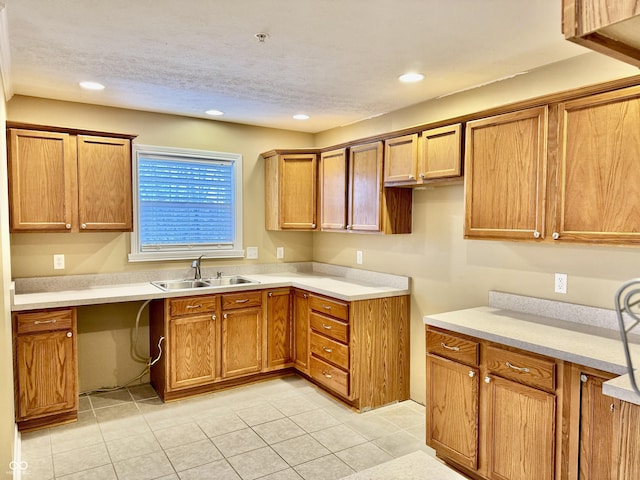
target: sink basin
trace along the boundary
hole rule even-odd
[[[229,277],[214,278],[198,280],[175,280],[157,281],[151,282],[153,285],[165,291],[186,290],[224,286],[259,283],[240,276],[227,276]]]

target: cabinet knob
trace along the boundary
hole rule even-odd
[[[71,224],[67,223],[65,226],[65,228],[69,230],[70,228],[71,230]]]
[[[67,332],[66,336],[69,338],[71,338],[73,336],[72,332]]]
[[[86,229],[87,227],[88,226],[84,223],[82,224],[81,225],[81,229]]]
[[[349,226],[348,224],[346,227],[347,230],[350,230],[351,228],[350,224]]]
[[[488,384],[490,383],[492,379],[490,377],[487,376],[484,378],[484,382]]]
[[[615,408],[615,405],[612,403],[611,403],[609,408],[610,410],[610,412],[614,412]]]
[[[587,375],[583,374],[581,374],[580,377],[581,382],[584,383],[588,381],[588,379]]]
[[[214,313],[211,317],[211,318],[213,321],[217,320],[217,318],[215,314]]]
[[[272,297],[273,296],[273,292],[268,292],[268,297]]]
[[[423,173],[420,173],[420,177],[423,181],[426,177],[427,176]]]
[[[312,225],[311,223],[311,228],[314,229],[316,228],[316,224],[314,222]]]
[[[223,319],[227,319],[228,317],[227,313],[224,313],[223,315]]]
[[[303,296],[304,299],[308,299],[308,294],[304,293]]]
[[[533,235],[536,239],[540,238],[541,235],[539,231],[534,231]]]
[[[410,175],[408,176],[409,180],[415,180],[415,176],[414,175]]]
[[[474,371],[469,371],[468,375],[470,378],[474,378],[476,374]]]
[[[558,240],[560,236],[561,235],[557,232],[553,232],[552,237],[554,240]]]

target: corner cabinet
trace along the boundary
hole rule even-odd
[[[283,288],[266,291],[266,334],[265,338],[266,342],[263,346],[266,352],[266,369],[280,369],[286,366],[291,366],[293,362],[292,333],[292,290],[289,288]]]
[[[132,204],[131,141],[134,136],[102,133],[88,134],[82,131],[43,127],[8,123],[8,163],[10,206],[10,228],[12,232],[45,232],[132,231]]]
[[[76,329],[76,310],[72,308],[33,311],[13,314],[14,369],[15,397],[15,415],[19,430],[24,431],[51,426],[76,420],[78,407],[78,395]]]
[[[315,230],[317,222],[317,153],[296,151],[292,152],[278,151],[270,151],[261,155],[265,161],[265,221],[267,230]]]

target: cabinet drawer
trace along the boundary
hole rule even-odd
[[[50,310],[16,314],[16,333],[21,334],[57,330],[71,329],[73,326],[73,309],[65,309],[63,310]]]
[[[348,324],[314,312],[310,312],[310,325],[312,329],[343,343],[348,343]]]
[[[509,379],[534,387],[550,391],[554,391],[556,387],[556,369],[553,361],[514,352],[491,346],[487,346],[485,350],[485,359],[488,371]]]
[[[260,306],[262,302],[262,292],[258,291],[253,291],[251,292],[244,292],[224,294],[222,296],[222,309],[226,310],[250,307]]]
[[[429,329],[426,330],[426,348],[427,352],[457,361],[472,366],[478,366],[479,354],[479,342],[474,341],[459,337],[454,334],[449,334]]]
[[[314,310],[333,317],[340,319],[344,321],[348,321],[348,304],[343,302],[314,295],[309,295],[309,305],[311,310]]]
[[[187,315],[206,312],[215,312],[217,308],[217,296],[196,296],[194,297],[183,297],[169,300],[169,307],[170,315],[173,316]]]
[[[310,357],[310,375],[319,382],[338,393],[346,397],[349,395],[349,374],[346,372],[323,361],[315,357]]]
[[[349,350],[348,346],[325,337],[316,333],[312,333],[310,340],[310,347],[312,354],[322,358],[329,362],[345,369],[349,369]]]

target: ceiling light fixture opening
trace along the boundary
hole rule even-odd
[[[89,81],[83,81],[79,83],[80,87],[86,90],[92,90],[96,91],[105,89],[104,85],[97,82]]]
[[[215,116],[219,116],[224,115],[224,112],[215,109],[211,109],[204,112],[208,115]]]
[[[403,74],[399,78],[399,80],[404,83],[413,83],[421,81],[424,79],[424,75],[419,73],[411,72]]]
[[[307,120],[310,118],[309,115],[303,114],[297,114],[293,116],[294,119],[299,120]]]
[[[265,43],[266,40],[270,37],[268,33],[260,32],[261,33],[256,33],[254,36],[258,39],[260,43]]]

